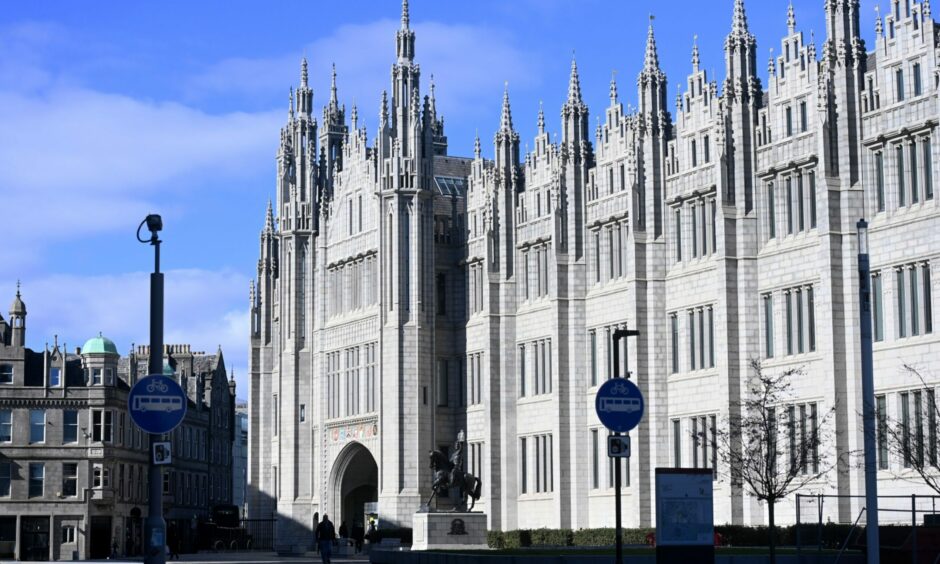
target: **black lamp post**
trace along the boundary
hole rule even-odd
[[[163,348],[164,284],[163,275],[160,271],[160,240],[157,235],[163,228],[162,219],[159,215],[149,214],[137,229],[137,237],[140,242],[149,244],[154,247],[154,270],[150,277],[150,350],[148,374],[162,374],[163,364]],[[150,434],[148,453],[148,482],[149,496],[144,555],[146,564],[165,564],[166,525],[163,515],[163,492],[162,467],[154,463],[154,443],[162,439],[160,435]],[[141,239],[140,232],[145,223],[151,234],[150,239]]]

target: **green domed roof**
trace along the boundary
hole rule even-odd
[[[163,369],[163,375],[168,376],[174,376],[175,372],[171,365],[165,361]]]
[[[81,350],[82,354],[108,354],[119,355],[115,343],[109,339],[104,337],[99,332],[99,336],[87,340]]]

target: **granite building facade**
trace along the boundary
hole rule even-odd
[[[522,152],[506,91],[494,141],[495,159],[482,159],[479,138],[472,157],[450,156],[433,84],[422,91],[407,3],[403,7],[389,91],[381,94],[379,128],[370,143],[355,106],[348,115],[339,101],[336,76],[318,124],[304,60],[277,155],[276,199],[267,209],[256,278],[250,292],[251,348],[248,512],[253,517],[279,517],[279,543],[308,543],[315,516],[327,512],[337,521],[360,521],[364,502],[377,501],[381,520],[406,527],[430,488],[427,451],[450,445],[460,428],[467,432],[467,468],[484,479],[482,507],[493,529],[612,526],[613,469],[604,451],[606,433],[592,411],[596,387],[613,372],[611,332],[620,325],[640,330],[619,355],[648,399],[646,419],[633,434],[633,456],[625,466],[625,527],[654,523],[654,468],[666,466],[720,467],[714,429],[736,413],[758,358],[767,371],[800,367],[787,410],[796,429],[834,408],[833,429],[841,453],[862,449],[856,221],[868,218],[874,286],[876,387],[881,414],[919,425],[934,457],[938,446],[926,414],[940,377],[925,371],[931,394],[912,391],[921,384],[902,368],[940,355],[933,319],[940,244],[940,212],[937,207],[938,33],[927,1],[893,0],[869,48],[860,37],[858,0],[823,0],[827,33],[819,46],[800,31],[792,6],[780,12],[782,37],[765,86],[757,74],[757,47],[741,0],[734,0],[720,85],[701,68],[697,44],[675,100],[668,96],[651,22],[637,87],[637,108],[625,112],[615,81],[597,127],[591,129],[574,60],[555,143],[542,108],[531,152]],[[715,484],[715,522],[764,523],[766,507],[726,480],[718,467]],[[863,493],[863,473],[848,462],[807,491],[847,494]],[[882,493],[910,492],[894,475],[905,472],[903,461],[881,456]],[[850,521],[860,508],[848,498],[825,508],[827,519]],[[793,503],[778,506],[778,519],[793,520]]]
[[[149,494],[147,489],[149,436],[138,429],[128,414],[127,398],[131,385],[147,373],[148,347],[138,347],[122,358],[113,342],[99,334],[71,353],[57,339],[39,352],[26,347],[26,308],[18,290],[6,321],[0,315],[0,558],[38,561],[107,558],[115,549],[120,556],[141,554]],[[221,350],[213,355],[191,351],[189,345],[166,345],[164,374],[173,374],[188,393],[190,399],[184,422],[170,434],[174,463],[164,471],[164,516],[184,549],[193,545],[197,520],[208,518],[211,506],[232,503],[232,449],[234,434],[234,381],[228,381]]]

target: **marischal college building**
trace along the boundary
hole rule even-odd
[[[940,209],[938,205],[938,38],[928,1],[895,0],[877,21],[874,45],[860,39],[858,0],[823,0],[827,33],[819,46],[800,31],[793,10],[780,14],[782,38],[763,85],[742,0],[733,1],[721,85],[700,67],[697,46],[676,98],[669,97],[651,25],[637,85],[637,108],[625,113],[615,82],[597,128],[591,128],[575,62],[559,121],[552,125],[541,110],[531,152],[523,153],[505,93],[491,160],[482,158],[479,139],[471,157],[449,156],[444,124],[435,107],[434,85],[423,87],[405,1],[388,91],[381,94],[379,128],[372,137],[339,101],[335,81],[318,124],[304,61],[277,155],[276,197],[261,234],[257,279],[251,289],[249,516],[279,519],[279,543],[309,543],[317,514],[352,527],[376,507],[382,526],[411,526],[412,516],[430,492],[429,450],[452,449],[459,430],[466,430],[466,468],[484,481],[479,503],[493,529],[612,527],[614,496],[604,430],[593,411],[596,387],[613,373],[612,330],[623,325],[640,331],[621,354],[648,401],[643,423],[632,433],[633,455],[626,464],[624,526],[653,525],[655,467],[715,467],[715,523],[763,524],[767,507],[727,481],[714,442],[715,427],[739,409],[756,358],[768,372],[799,368],[786,410],[798,430],[829,411],[839,453],[862,449],[857,220],[869,220],[877,403],[881,416],[906,422],[925,443],[926,456],[937,456],[937,421],[929,414],[940,379],[928,362],[940,358],[934,315],[940,270]],[[843,463],[808,493],[864,494],[863,471],[856,463]],[[909,472],[879,438],[881,493],[910,493],[919,487],[895,478]],[[825,505],[826,519],[852,521],[862,501],[846,499]],[[931,390],[902,368],[904,364],[921,365]],[[778,520],[794,520],[794,502],[778,505]],[[808,437],[797,431],[787,448]]]

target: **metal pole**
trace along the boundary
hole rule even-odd
[[[802,537],[801,532],[802,528],[801,523],[801,495],[796,493],[796,535],[797,555],[797,559],[800,564],[803,562],[802,551]]]
[[[915,564],[918,562],[917,527],[916,494],[911,494],[912,529],[912,562]]]
[[[616,542],[616,564],[623,564],[623,559],[622,519],[621,516],[622,510],[621,497],[621,478],[622,464],[619,458],[615,463],[615,508],[616,518],[615,522],[616,530],[615,534]],[[620,341],[626,337],[639,335],[639,331],[622,328],[614,329],[612,337],[613,351],[613,378],[620,378]],[[628,368],[624,377],[629,378],[630,374]],[[614,436],[620,436],[620,433],[614,433]],[[629,457],[626,462],[629,464]]]
[[[163,490],[162,467],[154,464],[153,450],[155,442],[161,439],[160,435],[150,434],[148,453],[149,487],[147,530],[145,542],[145,564],[165,564],[166,530],[166,525],[163,515]],[[155,230],[149,243],[154,247],[154,271],[151,275],[150,316],[150,339],[149,374],[163,374],[163,352],[164,282],[163,275],[160,271],[160,241]]]
[[[615,533],[616,545],[615,564],[623,564],[622,543],[622,519],[621,515],[622,511],[621,492],[621,462],[619,458],[614,461],[615,465]],[[619,353],[620,349],[621,329],[614,330],[612,339],[614,348],[613,353],[613,378],[620,378],[620,357]],[[620,432],[615,432],[613,436],[620,436]]]
[[[878,524],[877,468],[876,463],[876,422],[873,374],[871,291],[871,281],[868,246],[867,222],[862,218],[857,224],[859,249],[858,254],[858,265],[860,312],[861,357],[863,402],[864,465],[865,469],[867,563],[871,564],[880,564],[880,548]]]

